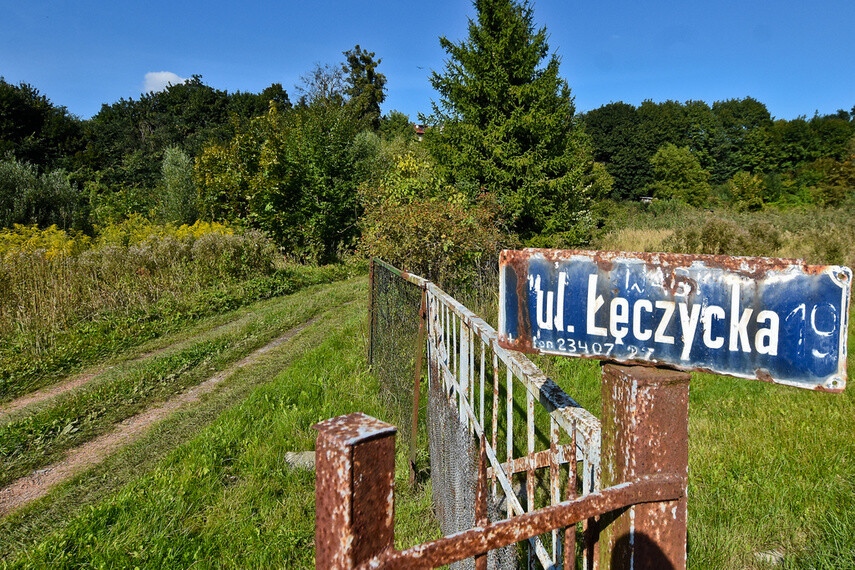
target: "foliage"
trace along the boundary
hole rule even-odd
[[[375,61],[375,53],[363,49],[357,44],[353,50],[344,51],[346,62],[341,65],[346,77],[347,87],[345,92],[349,100],[349,104],[354,107],[358,120],[365,120],[376,131],[380,125],[380,105],[385,99],[385,90],[386,78],[384,74],[377,72],[377,67],[381,62],[380,58]]]
[[[34,165],[7,156],[6,159],[0,159],[0,228],[9,227],[15,224],[35,224],[41,227],[57,225],[64,229],[84,229],[87,225],[88,210],[85,198],[75,184],[70,181],[63,171],[55,170],[40,174]]]
[[[236,135],[227,143],[208,147],[196,163],[196,175],[205,214],[217,220],[244,221],[249,225],[263,230],[290,255],[297,259],[323,262],[333,260],[342,252],[352,247],[357,234],[356,221],[360,213],[356,188],[366,174],[362,164],[373,160],[372,146],[356,139],[364,125],[338,92],[327,92],[327,82],[313,87],[313,98],[285,115],[273,104],[266,114],[236,128]]]
[[[544,231],[554,232],[568,230],[588,208],[588,198],[583,190],[582,178],[591,161],[589,143],[577,124],[573,102],[567,82],[558,76],[559,58],[549,54],[546,29],[534,29],[532,6],[526,1],[521,3],[511,0],[479,0],[475,2],[476,19],[469,21],[469,38],[456,44],[441,36],[440,45],[448,54],[445,71],[431,74],[431,83],[440,95],[439,103],[433,103],[433,127],[427,132],[427,141],[443,177],[469,190],[470,199],[485,191],[496,197],[502,219],[525,237]]]
[[[0,347],[23,351],[31,356],[50,352],[59,334],[79,323],[112,312],[132,312],[164,301],[192,295],[217,284],[227,284],[273,273],[275,253],[269,242],[257,232],[236,233],[221,225],[199,222],[191,226],[156,226],[136,216],[121,224],[101,228],[101,234],[95,241],[80,235],[69,235],[53,226],[45,230],[19,226],[0,234]]]
[[[603,162],[616,181],[611,199],[638,199],[654,180],[649,160],[666,144],[687,148],[709,174],[709,182],[728,192],[735,175],[741,172],[760,177],[765,190],[764,203],[799,204],[838,204],[853,187],[847,182],[840,184],[839,166],[848,160],[847,144],[855,132],[855,122],[848,112],[789,120],[774,120],[765,105],[754,99],[748,98],[714,102],[711,106],[699,101],[655,103],[647,100],[638,107],[623,103],[611,103],[587,113],[582,120],[591,136],[595,160]],[[737,208],[747,207],[745,203],[736,203]]]
[[[193,224],[199,216],[198,199],[198,193],[195,182],[192,159],[178,147],[170,147],[165,150],[161,171],[161,189],[158,193],[160,199],[159,210],[159,218],[164,222],[171,222],[179,224]]]
[[[764,201],[764,190],[761,177],[744,171],[737,172],[729,181],[727,185],[734,205],[737,209],[756,210],[762,208]]]
[[[60,168],[68,168],[75,154],[81,151],[84,145],[82,124],[77,118],[69,114],[65,107],[55,105],[31,85],[24,83],[17,85],[9,84],[0,76],[0,157],[10,153],[16,160],[32,164],[44,171]]]
[[[709,173],[703,168],[698,160],[687,147],[680,147],[667,143],[658,150],[650,160],[653,173],[653,182],[648,186],[650,194],[656,197],[665,199],[676,198],[684,201],[693,206],[700,206],[704,204],[711,191],[709,183]]]
[[[495,206],[489,203],[489,197],[485,197],[471,206],[449,202],[417,199],[409,203],[386,203],[366,214],[364,245],[367,254],[380,257],[396,265],[429,278],[445,286],[459,285],[472,277],[471,272],[496,262],[499,251],[507,238],[497,227]]]
[[[405,142],[410,142],[416,138],[414,127],[409,118],[405,113],[395,110],[393,110],[380,118],[379,133],[385,140],[392,140],[396,138],[400,138]]]
[[[157,190],[169,189],[167,185],[160,186],[167,149],[178,149],[190,157],[196,157],[206,145],[227,139],[234,133],[234,126],[266,112],[271,100],[284,109],[291,107],[288,95],[279,83],[274,83],[260,93],[228,93],[205,85],[197,74],[185,82],[169,86],[162,91],[143,94],[137,99],[124,99],[103,107],[86,125],[87,146],[78,163],[85,181],[89,183],[99,222],[116,221],[132,213],[148,215],[160,208],[161,202]],[[188,212],[187,217],[175,221],[189,222],[192,216]],[[166,196],[165,201],[174,201],[175,196]]]

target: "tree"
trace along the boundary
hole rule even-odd
[[[197,191],[194,179],[193,168],[193,160],[181,149],[173,146],[166,149],[162,163],[161,172],[162,176],[160,196],[159,213],[162,220],[179,224],[193,224],[198,218],[198,206]]]
[[[40,174],[34,165],[17,160],[10,155],[4,159],[0,158],[0,228],[10,227],[14,224],[34,224],[44,228],[54,224],[63,229],[85,229],[88,212],[83,195],[61,170],[55,170]]]
[[[467,190],[472,198],[483,192],[493,193],[499,200],[503,220],[524,236],[567,230],[585,213],[588,202],[583,189],[583,178],[592,161],[589,142],[578,126],[569,85],[559,75],[559,58],[549,54],[546,28],[534,29],[533,10],[528,0],[521,3],[511,0],[475,0],[476,18],[469,21],[468,38],[456,44],[442,36],[439,43],[449,56],[443,72],[432,72],[430,80],[440,99],[432,104],[432,127],[425,136],[441,172],[450,181]]]
[[[392,140],[399,137],[405,142],[412,141],[416,136],[415,130],[408,116],[404,113],[396,110],[392,110],[386,115],[380,118],[379,134],[386,140]]]
[[[639,117],[634,106],[621,102],[608,104],[585,114],[584,118],[585,130],[591,137],[594,160],[605,164],[606,169],[614,179],[613,189],[608,197],[615,200],[636,199],[641,197],[642,189],[651,180],[649,160],[650,156],[643,144],[639,144]]]
[[[334,91],[316,91],[310,103],[305,100],[285,115],[272,102],[267,113],[237,127],[235,136],[227,142],[208,146],[197,161],[195,169],[202,205],[207,216],[216,220],[237,221],[263,230],[290,255],[298,259],[316,262],[331,262],[343,251],[354,247],[358,231],[357,220],[361,212],[357,190],[367,169],[359,161],[371,161],[372,144],[358,136],[365,126]]]
[[[654,181],[650,187],[653,195],[660,198],[677,198],[693,206],[703,206],[710,192],[709,174],[687,147],[678,147],[670,142],[661,147],[651,159],[651,164],[654,176]]]
[[[38,166],[43,170],[58,168],[70,168],[72,164],[72,157],[83,148],[83,133],[80,121],[68,113],[64,107],[53,105],[50,100],[31,85],[24,83],[17,85],[9,84],[0,76],[0,158],[10,151],[16,159]]]
[[[342,70],[346,76],[347,87],[345,91],[349,99],[349,104],[355,107],[358,116],[367,120],[375,132],[380,127],[380,105],[385,99],[385,90],[386,78],[384,74],[377,72],[376,68],[381,63],[380,59],[374,60],[375,53],[363,49],[357,44],[354,49],[343,52],[346,58],[346,62],[342,64]]]

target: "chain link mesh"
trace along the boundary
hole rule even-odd
[[[379,262],[372,262],[371,276],[369,365],[379,381],[382,394],[394,416],[394,421],[400,426],[409,425],[413,402],[414,370],[417,351],[424,348],[416,346],[419,328],[422,288],[403,279],[389,267]],[[398,435],[405,440],[410,439],[409,430],[401,429]]]

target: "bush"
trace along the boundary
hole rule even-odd
[[[676,230],[674,234],[663,243],[668,251],[695,254],[708,254],[754,256],[775,256],[782,244],[782,235],[780,230],[768,222],[756,221],[743,225],[731,220],[718,217],[710,217],[702,224],[683,227]]]
[[[0,161],[0,227],[11,227],[15,224],[30,225],[35,224],[42,228],[55,225],[63,229],[82,228],[88,213],[80,192],[68,179],[63,171],[54,171],[39,175],[35,166],[9,158]]]
[[[0,232],[0,345],[14,343],[40,352],[50,348],[54,335],[76,323],[106,313],[138,310],[163,300],[183,298],[220,283],[231,283],[273,273],[276,249],[261,233],[254,231],[237,233],[230,227],[202,222],[189,226],[156,226],[139,217],[133,217],[122,223],[101,228],[103,234],[93,241],[84,236],[74,236],[52,227],[45,230],[24,226]]]
[[[367,255],[379,257],[397,266],[425,277],[450,290],[469,286],[487,271],[496,266],[500,249],[508,240],[508,236],[501,231],[497,223],[498,209],[489,198],[483,197],[472,205],[420,198],[406,203],[398,203],[388,200],[367,209],[363,221],[362,249]]]

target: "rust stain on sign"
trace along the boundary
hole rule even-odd
[[[852,273],[846,266],[810,266],[800,260],[707,255],[528,249],[520,251],[503,251],[501,257],[499,345],[515,350],[711,372],[839,393],[846,385],[846,340]]]

